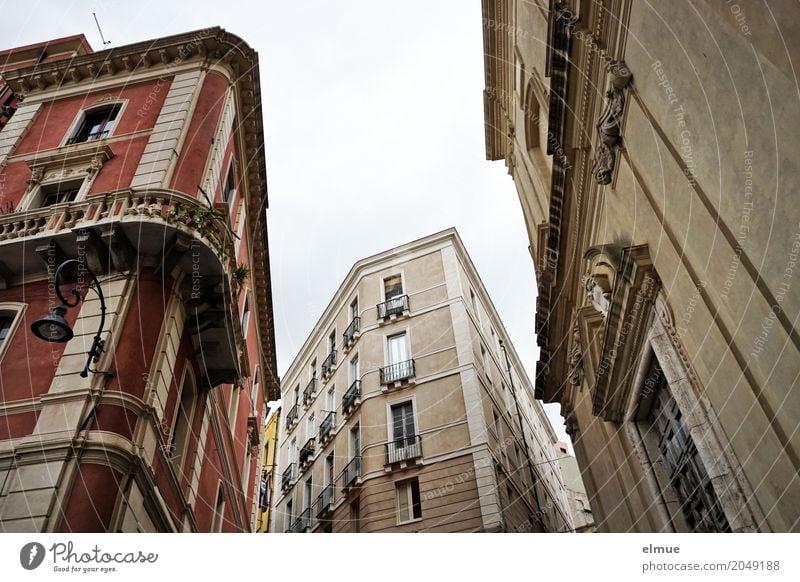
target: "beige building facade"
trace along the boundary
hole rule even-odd
[[[786,2],[765,7],[732,2],[650,3],[627,0],[564,2],[484,0],[485,112],[487,158],[505,161],[519,194],[538,282],[536,330],[541,353],[537,371],[537,398],[561,403],[599,531],[800,531],[800,389],[800,335],[797,328],[800,300],[795,279],[800,241],[800,214],[791,198],[798,185],[796,167],[798,99],[792,64],[800,57],[795,9]]]
[[[564,486],[553,445],[557,440],[485,289],[455,229],[450,229],[359,261],[348,274],[282,380],[282,423],[279,444],[275,531],[299,532],[532,531],[570,531],[572,527]]]

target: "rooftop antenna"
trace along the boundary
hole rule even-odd
[[[106,41],[104,37],[103,33],[96,15],[96,13],[92,12],[93,16],[96,23],[97,28],[101,38],[102,43],[104,47],[112,43],[110,42],[112,41]]]

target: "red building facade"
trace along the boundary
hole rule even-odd
[[[0,52],[0,531],[253,531],[261,467],[259,443],[266,399],[278,399],[266,221],[266,177],[257,55],[242,40],[216,27],[94,53],[82,35]],[[83,300],[64,315],[74,334],[65,343],[48,343],[33,335],[31,326],[61,303],[55,286],[68,298],[75,287]],[[106,308],[102,337],[106,347],[87,378],[81,375],[101,319],[101,303],[84,268],[97,275]],[[55,269],[69,258],[81,263],[54,282]]]

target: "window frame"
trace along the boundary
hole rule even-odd
[[[40,182],[24,194],[19,204],[19,210],[30,211],[66,204],[81,202],[85,199],[94,176],[84,175],[83,177],[71,178],[57,178]],[[43,206],[44,198],[49,195],[45,191],[56,186],[72,184],[78,185],[76,194],[74,199],[66,202],[60,202],[47,206]]]
[[[82,144],[94,142],[101,142],[114,136],[115,129],[116,130],[128,104],[128,99],[115,99],[106,101],[95,103],[82,109],[75,118],[62,139],[59,147],[72,146],[78,146]],[[81,128],[88,114],[92,113],[96,110],[108,107],[114,107],[118,107],[113,126],[109,131],[108,135],[102,138],[92,140],[76,142],[70,144],[66,143],[71,139],[75,137]]]
[[[16,302],[0,302],[0,316],[7,313],[11,320],[6,336],[0,346],[0,362],[1,362],[16,332],[20,325],[28,306],[28,303]]]
[[[395,481],[395,500],[397,525],[404,525],[410,523],[418,522],[423,519],[422,502],[422,498],[418,476],[410,478]],[[406,503],[405,508],[408,513],[408,519],[402,519],[401,496],[406,496]],[[416,490],[417,502],[414,501],[414,485],[416,485]]]
[[[184,415],[186,419],[186,431],[181,448],[180,454],[175,450],[170,450],[170,452],[168,460],[180,478],[182,478],[189,444],[193,431],[193,423],[197,410],[199,396],[196,381],[196,377],[191,365],[188,361],[184,363],[184,368],[181,379],[180,390],[176,396],[176,402],[172,417],[168,443],[170,449],[175,445],[176,439],[179,435],[174,434],[178,427],[179,416],[181,409],[183,395],[187,387],[187,380],[189,386],[193,392],[190,413]],[[173,460],[177,457],[181,460],[177,463]]]
[[[410,395],[401,397],[391,400],[386,400],[386,415],[387,437],[387,442],[395,442],[394,431],[394,424],[393,407],[405,404],[410,403],[412,410],[412,415],[414,427],[414,436],[420,436],[421,432],[415,393]]]

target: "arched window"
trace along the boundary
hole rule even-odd
[[[196,385],[190,364],[186,362],[181,389],[177,403],[170,440],[170,459],[176,471],[180,474],[186,454],[197,397]]]

